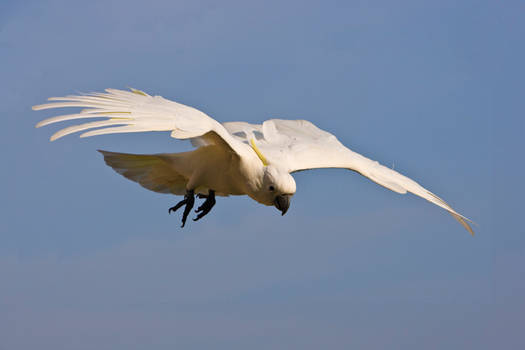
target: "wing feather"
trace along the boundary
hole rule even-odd
[[[49,98],[50,103],[33,106],[33,110],[42,110],[66,107],[77,107],[84,108],[80,113],[57,116],[46,119],[38,123],[35,127],[39,127],[59,122],[80,119],[105,118],[101,121],[90,122],[65,128],[52,135],[51,142],[72,133],[86,131],[79,136],[86,137],[105,134],[154,131],[171,131],[171,136],[178,139],[186,139],[197,138],[210,133],[216,134],[217,138],[207,137],[208,142],[220,141],[221,146],[226,145],[232,151],[242,156],[253,153],[250,148],[244,145],[229,134],[221,124],[197,109],[166,99],[160,96],[151,96],[141,91],[133,89],[126,91],[114,89],[106,89],[105,92]]]
[[[352,151],[340,143],[334,135],[318,128],[313,123],[303,120],[283,120],[274,119],[265,121],[262,125],[257,125],[240,122],[224,123],[225,128],[235,137],[246,144],[253,138],[257,139],[257,146],[268,160],[270,164],[276,165],[287,170],[291,173],[304,170],[320,168],[344,168],[355,171],[384,187],[398,193],[403,194],[410,192],[446,210],[472,234],[475,234],[468,222],[473,222],[457,212],[449,205],[436,195],[423,187],[413,180],[392,169]]]

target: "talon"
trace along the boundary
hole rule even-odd
[[[205,209],[205,205],[207,201],[205,201],[202,205],[198,207],[199,208],[195,210],[195,214],[196,213],[203,211]],[[208,198],[207,196],[206,198]]]
[[[193,221],[197,221],[203,217],[211,211],[216,202],[215,197],[215,191],[211,190],[209,190],[209,194],[203,198],[206,198],[205,202],[194,212],[199,213],[197,217],[193,219]]]
[[[183,200],[178,203],[174,206],[170,208],[169,209],[168,211],[169,215],[172,211],[174,212],[184,205],[185,205],[185,207],[182,218],[182,224],[181,228],[182,228],[186,225],[185,224],[187,217],[194,205],[194,201],[195,199],[193,190],[187,190],[186,194]]]
[[[186,221],[189,214],[194,205],[195,197],[200,198],[205,198],[206,200],[193,212],[198,213],[197,218],[193,218],[193,221],[197,221],[199,220],[211,211],[216,202],[215,197],[215,191],[209,190],[208,195],[200,194],[195,195],[193,190],[187,190],[186,194],[183,200],[182,200],[174,206],[168,209],[168,213],[174,212],[184,205],[185,205],[184,211],[182,217],[182,222],[181,229],[185,226]]]
[[[185,198],[174,206],[170,208],[169,208],[168,212],[170,215],[172,211],[174,212],[178,210],[181,206],[187,203],[187,199]]]
[[[187,217],[189,214],[194,205],[195,198],[194,196],[194,192],[195,191],[191,190],[187,192],[186,196],[186,200],[187,202],[183,213],[182,222],[182,226],[180,227],[184,227]]]

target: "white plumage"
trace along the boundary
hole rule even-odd
[[[193,151],[180,153],[148,155],[136,155],[101,151],[107,164],[124,176],[153,191],[186,196],[183,204],[191,207],[185,210],[183,224],[193,203],[193,193],[207,196],[247,195],[264,205],[275,205],[284,214],[288,208],[290,198],[295,192],[295,182],[290,174],[297,171],[319,168],[344,168],[355,171],[383,186],[398,193],[410,192],[423,198],[446,210],[473,235],[473,231],[468,223],[469,219],[458,213],[440,198],[404,175],[352,151],[340,143],[335,136],[304,120],[268,120],[261,124],[251,124],[244,122],[230,122],[221,124],[197,109],[134,89],[127,91],[107,89],[105,93],[99,93],[49,98],[50,103],[34,106],[33,110],[39,110],[63,107],[79,107],[84,108],[80,113],[58,116],[41,121],[37,127],[68,120],[94,118],[98,120],[64,128],[51,136],[51,141],[75,132],[83,132],[80,137],[117,133],[156,131],[170,131],[172,137],[179,139],[190,139],[197,148]],[[207,206],[215,204],[215,199],[207,201]]]

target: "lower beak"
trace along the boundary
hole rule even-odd
[[[290,199],[291,195],[278,195],[280,196],[276,196],[274,202],[275,207],[282,212],[282,215],[284,215],[287,211],[290,205]]]

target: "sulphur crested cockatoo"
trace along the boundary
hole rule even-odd
[[[173,212],[185,205],[182,220],[183,227],[194,204],[195,196],[206,199],[197,210],[195,221],[207,214],[215,204],[215,196],[246,195],[264,205],[274,205],[284,215],[289,208],[291,196],[296,192],[296,184],[291,174],[298,171],[319,168],[345,168],[360,173],[378,184],[398,193],[411,192],[445,209],[473,235],[467,218],[458,213],[440,198],[414,181],[395,171],[348,149],[340,143],[334,135],[320,129],[307,120],[268,120],[260,124],[251,124],[244,122],[229,122],[221,124],[197,109],[157,96],[151,96],[139,90],[125,91],[107,88],[104,93],[97,93],[49,98],[50,103],[34,106],[33,110],[40,110],[64,107],[78,107],[85,108],[78,113],[53,117],[39,122],[36,127],[63,121],[92,118],[97,120],[64,128],[51,136],[51,141],[72,133],[84,131],[79,137],[116,133],[159,131],[169,131],[174,139],[190,139],[196,149],[190,152],[141,155],[102,151],[106,164],[125,177],[152,191],[184,196],[183,200],[168,210]]]

